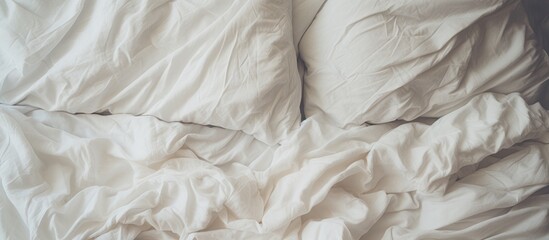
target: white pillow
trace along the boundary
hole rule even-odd
[[[439,117],[465,104],[471,97],[486,91],[502,93],[519,92],[530,103],[537,100],[539,87],[543,81],[549,79],[549,62],[546,53],[540,50],[519,1],[437,0],[400,0],[394,1],[350,0],[346,1],[327,1],[301,40],[300,53],[307,67],[304,89],[305,116],[321,114],[343,127],[361,124],[365,122],[376,123],[388,122],[398,119],[411,120],[421,116],[430,117]]]
[[[31,4],[6,2],[2,4],[0,34],[0,103],[30,105],[46,109],[88,113],[109,111],[113,113],[128,113],[140,115],[152,115],[167,121],[179,121],[218,126],[229,129],[242,130],[269,144],[277,143],[291,130],[298,126],[300,118],[301,85],[296,65],[296,56],[293,44],[291,1],[277,0],[187,0],[183,1],[150,0],[146,1],[36,1]]]
[[[321,8],[325,0],[292,0],[292,13],[293,19],[292,17],[293,34],[294,44],[296,48],[303,35],[307,29],[313,21],[316,15]]]

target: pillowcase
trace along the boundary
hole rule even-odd
[[[313,21],[316,15],[321,8],[325,0],[293,0],[292,8],[293,16],[292,20],[293,32],[294,46],[297,52],[298,50],[298,45],[302,37],[307,30],[310,25]],[[297,66],[301,81],[304,75],[305,70],[305,66],[298,54]],[[302,120],[304,120],[303,106],[301,103],[300,108]]]
[[[303,35],[307,29],[313,21],[316,15],[321,8],[325,0],[292,0],[292,13],[293,38],[296,49],[298,49],[297,46]]]
[[[140,1],[38,1],[31,4],[6,2],[3,7],[0,37],[1,62],[0,77],[0,103],[29,105],[48,110],[60,110],[75,113],[105,112],[155,116],[165,121],[178,121],[208,125],[243,131],[269,144],[277,143],[299,124],[300,116],[301,83],[296,65],[296,56],[293,43],[291,2],[279,0],[211,0],[207,1],[187,0],[181,1],[150,0]]]
[[[419,0],[378,1],[368,0],[351,0],[347,1],[327,1],[305,34],[300,44],[300,52],[307,68],[304,86],[304,109],[306,117],[320,113],[342,127],[370,123],[381,123],[396,120],[412,120],[418,117],[439,117],[465,104],[472,97],[485,91],[501,93],[519,92],[529,103],[537,101],[540,85],[549,78],[548,55],[540,49],[519,1],[439,0],[435,1]]]

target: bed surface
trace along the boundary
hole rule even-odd
[[[83,1],[34,3],[13,1],[0,2],[0,170],[0,239],[328,239],[549,239],[549,110],[549,57],[542,47],[547,47],[549,14],[540,10],[544,1],[524,1],[524,6],[512,1],[487,1],[477,5],[471,0],[460,0],[460,14],[449,10],[449,2],[405,1],[378,4],[374,1],[351,0],[345,4],[315,0],[303,0],[199,1],[122,1],[93,3]],[[505,68],[488,59],[486,65],[464,67],[463,52],[468,56],[515,56],[522,61],[507,58],[499,61],[509,63]],[[514,42],[497,42],[499,50],[477,41],[498,39],[494,34],[513,36]],[[441,7],[440,15],[409,10],[422,5]],[[415,50],[403,43],[410,32],[418,34],[412,39],[425,41]],[[387,83],[382,90],[362,88],[371,80]],[[505,22],[481,32],[492,15]],[[372,60],[366,56],[376,56],[369,65],[354,63],[338,65],[351,59]],[[367,75],[372,68],[381,66],[392,74]],[[411,105],[404,100],[410,93],[421,104]],[[94,22],[111,20],[114,27],[102,27]],[[402,31],[389,31],[388,24],[398,24]],[[388,46],[402,50],[385,56]],[[432,30],[445,38],[425,37]],[[385,93],[396,98],[371,100]],[[385,25],[368,25],[386,17]],[[443,84],[437,79],[420,76],[445,76]],[[444,29],[428,16],[445,22]],[[387,35],[380,36],[377,27],[385,29]],[[333,41],[339,48],[324,48]],[[352,94],[365,90],[376,94]],[[419,89],[417,81],[430,89]],[[474,78],[460,77],[475,72]],[[495,73],[483,79],[486,72]]]

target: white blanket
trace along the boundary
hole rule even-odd
[[[424,119],[417,122],[362,126],[343,130],[314,117],[303,122],[301,127],[279,145],[268,146],[240,132],[188,124],[162,122],[152,117],[124,115],[107,116],[50,112],[24,107],[0,105],[0,239],[333,239],[471,239],[548,238],[547,221],[549,209],[549,113],[537,104],[528,106],[518,95],[482,94],[466,105],[439,119]]]

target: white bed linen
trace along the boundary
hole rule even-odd
[[[73,113],[105,112],[141,115],[152,115],[166,121],[176,121],[217,126],[234,130],[241,130],[269,144],[276,144],[300,124],[301,83],[296,62],[296,53],[292,38],[292,2],[282,0],[185,0],[91,1],[77,0],[63,1],[54,0],[36,2],[0,1],[0,103],[27,105],[51,111],[67,111]]]
[[[295,47],[297,52],[299,42],[303,35],[313,21],[315,16],[321,8],[325,0],[292,0],[292,20],[293,38]]]
[[[235,131],[184,124],[165,123],[152,117],[136,117],[129,115],[102,116],[82,114],[53,113],[21,107],[10,107],[2,105],[0,120],[1,157],[2,209],[11,213],[2,215],[2,235],[18,239],[84,239],[118,233],[130,238],[140,231],[153,227],[160,230],[169,230],[180,233],[195,231],[205,228],[215,214],[234,202],[233,207],[244,207],[233,211],[236,217],[260,220],[262,201],[257,194],[256,182],[251,171],[267,167],[272,155],[272,149],[251,137]],[[12,221],[20,216],[24,228],[12,227]],[[130,223],[141,227],[133,229]]]
[[[472,99],[468,104],[429,124],[417,122],[408,123],[398,122],[373,126],[360,126],[343,130],[314,117],[303,122],[302,126],[278,146],[268,146],[240,132],[187,124],[162,122],[152,117],[124,115],[105,116],[51,112],[24,107],[0,105],[0,208],[0,238],[25,239],[270,239],[426,239],[434,238],[457,239],[545,238],[549,236],[547,221],[549,208],[549,113],[538,104],[529,106],[518,94],[502,95],[487,93]]]
[[[420,117],[440,117],[465,104],[473,97],[484,92],[509,93],[518,92],[531,103],[538,101],[540,85],[549,78],[549,58],[536,40],[520,1],[436,0],[403,0],[387,1],[365,0],[351,0],[343,2],[327,1],[303,37],[300,43],[300,55],[308,68],[304,78],[303,104],[306,117],[319,114],[341,127],[359,125],[363,123],[383,123],[399,119],[410,120]]]

